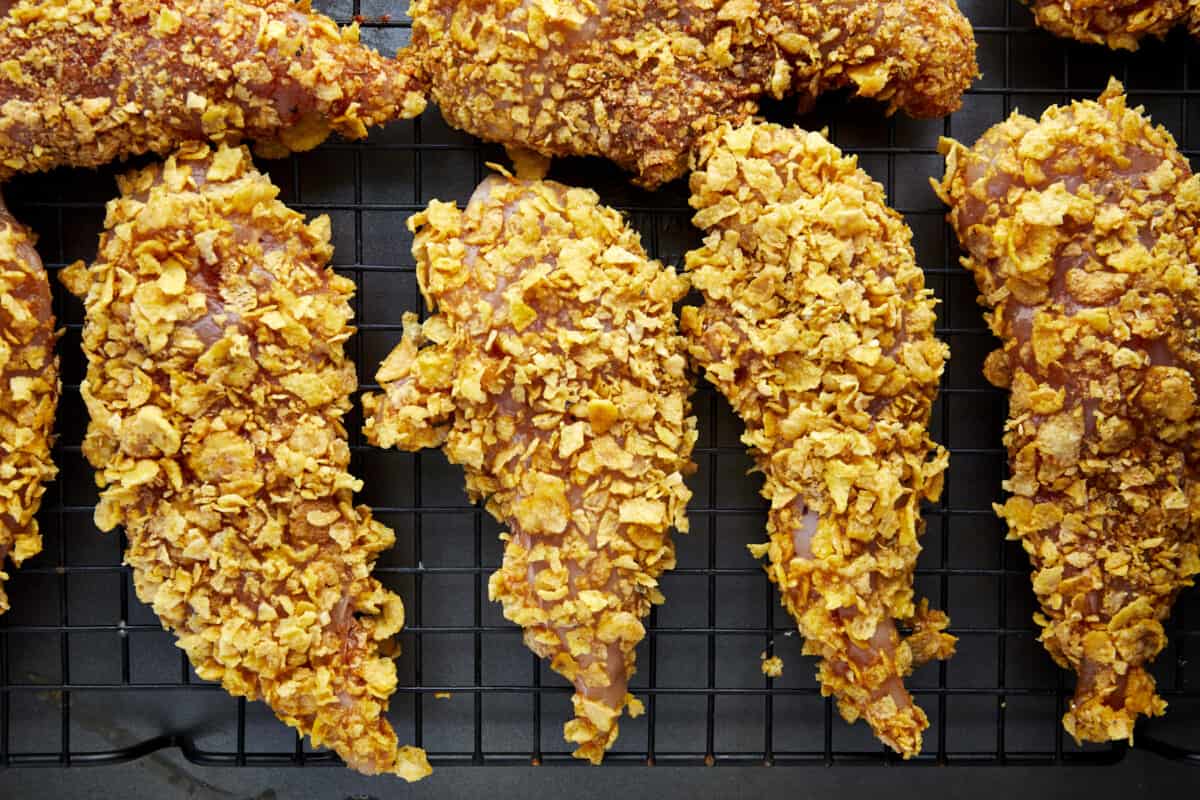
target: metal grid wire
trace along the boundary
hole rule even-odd
[[[918,590],[949,612],[960,643],[955,659],[918,670],[909,683],[933,722],[919,764],[1111,763],[1124,756],[1124,745],[1077,748],[1058,724],[1072,687],[1036,641],[1026,558],[991,512],[1005,468],[1000,441],[1006,399],[981,378],[982,357],[994,346],[927,178],[943,171],[935,146],[940,134],[969,142],[1016,107],[1033,115],[1052,103],[1096,95],[1114,73],[1194,157],[1200,144],[1200,111],[1189,41],[1180,34],[1131,56],[1061,42],[1031,28],[1028,13],[1015,2],[959,0],[976,27],[984,76],[953,119],[929,122],[884,118],[874,104],[830,98],[800,124],[823,128],[881,182],[914,229],[918,257],[941,303],[939,331],[954,354],[934,414],[934,436],[952,451],[942,503],[927,509],[928,532],[917,576]],[[100,536],[91,522],[95,483],[79,449],[87,418],[77,391],[82,372],[79,305],[56,287],[57,311],[68,329],[61,346],[66,387],[56,456],[63,473],[49,491],[41,517],[47,544],[9,583],[14,609],[0,620],[0,767],[117,763],[175,746],[195,764],[300,766],[338,763],[331,754],[311,751],[260,704],[237,700],[196,676],[152,613],[134,597],[119,535]],[[711,388],[704,385],[694,400],[701,427],[691,535],[677,537],[680,567],[662,579],[667,603],[652,614],[632,690],[647,701],[643,718],[622,721],[621,737],[606,763],[861,763],[893,761],[862,724],[847,726],[818,692],[813,668],[764,574],[744,545],[764,539],[765,508],[739,439],[741,425]],[[404,597],[409,615],[391,715],[402,740],[426,747],[434,764],[572,763],[560,727],[569,716],[569,687],[522,647],[519,634],[486,599],[485,582],[501,558],[497,524],[464,498],[460,473],[436,453],[407,455],[364,448],[357,413],[350,418],[355,470],[367,483],[361,499],[397,530],[398,545],[381,559],[378,574]],[[396,124],[361,144],[330,143],[310,154],[264,165],[296,210],[332,216],[338,268],[356,281],[360,333],[351,344],[364,383],[399,335],[400,311],[420,307],[405,219],[432,198],[465,200],[500,151],[448,129],[433,110],[414,122]],[[40,233],[40,250],[52,271],[93,254],[105,203],[115,192],[111,169],[95,174],[66,172],[15,181],[6,191],[15,213]],[[1200,591],[1180,599],[1155,674],[1171,708],[1168,718],[1144,725],[1138,743],[1175,758],[1200,758]],[[554,178],[595,187],[605,201],[627,212],[653,255],[677,266],[697,239],[679,183],[653,195],[630,188],[608,164],[570,160],[557,166]],[[363,14],[363,40],[388,52],[407,42],[409,31],[402,2],[317,3],[341,22]],[[759,673],[760,653],[782,655],[787,671],[775,681]]]

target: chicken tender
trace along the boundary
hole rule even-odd
[[[768,556],[767,572],[805,638],[804,653],[821,657],[819,676],[824,694],[835,696],[847,721],[865,718],[879,739],[907,758],[918,754],[928,720],[904,687],[903,679],[919,664],[954,653],[946,616],[914,601],[913,578],[924,526],[919,505],[940,495],[948,454],[930,440],[927,425],[948,349],[934,337],[935,303],[915,262],[910,229],[885,203],[884,190],[820,134],[761,123],[722,128],[707,142],[701,168],[690,177],[695,224],[708,232],[703,248],[688,254],[687,267],[706,304],[684,309],[682,320],[692,355],[745,423],[744,439],[765,477],[763,494],[770,502],[768,543],[750,546],[755,557]],[[896,620],[913,627],[910,636],[900,636]]]
[[[1056,35],[1088,43],[1102,44],[1114,49],[1136,50],[1140,40],[1146,36],[1164,37],[1176,25],[1188,23],[1193,35],[1200,35],[1200,3],[1195,0],[1024,0],[1031,8],[1039,25]]]
[[[594,155],[610,158],[651,189],[683,175],[702,135],[728,120],[738,124],[754,115],[763,94],[778,98],[792,92],[806,105],[822,92],[845,87],[918,117],[941,117],[959,108],[963,92],[978,74],[972,28],[953,0],[716,0],[602,0],[413,0],[413,46],[432,95],[449,123],[484,139],[527,148],[547,156]]]
[[[87,306],[83,343],[89,367],[80,391],[92,418],[82,451],[95,467],[102,494],[94,516],[101,531],[124,525],[136,592],[173,632],[202,679],[218,681],[233,695],[266,701],[282,721],[334,750],[355,770],[419,779],[431,771],[422,750],[397,746],[397,736],[383,716],[397,684],[392,637],[405,622],[402,601],[370,575],[376,556],[394,543],[394,533],[351,502],[361,483],[347,472],[350,454],[342,419],[357,385],[354,365],[344,354],[354,284],[328,270],[330,226],[327,216],[306,222],[277,200],[278,189],[252,166],[248,150],[192,144],[165,162],[121,178],[121,197],[110,203],[97,261],[68,267],[63,281]]]
[[[25,0],[0,4],[0,75],[0,181],[18,172],[36,172],[60,166],[94,167],[131,155],[152,151],[165,155],[184,142],[204,139],[232,143],[245,137],[258,140],[263,154],[278,155],[314,148],[333,131],[352,139],[366,136],[367,127],[420,114],[426,102],[414,88],[407,62],[385,58],[358,44],[356,27],[339,30],[331,20],[311,11],[308,4],[274,0]]]
[[[16,566],[41,551],[42,542],[36,517],[44,491],[44,484],[58,474],[51,456],[51,437],[60,390],[58,360],[54,351],[57,338],[48,277],[35,250],[33,235],[12,217],[0,199],[0,615],[10,608],[3,584],[10,576],[4,571],[6,558]]]
[[[403,340],[383,364],[377,377],[385,392],[364,398],[367,438],[376,445],[412,450],[437,445],[466,471],[467,492],[509,528],[502,567],[490,578],[489,597],[502,603],[506,618],[524,628],[525,644],[575,685],[574,718],[563,729],[577,756],[598,765],[617,737],[621,711],[637,716],[643,707],[627,690],[645,617],[663,598],[656,578],[676,564],[670,526],[687,531],[685,508],[691,494],[684,483],[697,433],[688,401],[693,388],[672,305],[686,293],[686,281],[645,254],[638,237],[616,211],[600,205],[596,193],[555,183],[493,176],[481,184],[464,211],[437,201],[411,219],[418,278],[427,303],[438,312],[423,323],[406,314]]]
[[[996,510],[1031,557],[1043,644],[1057,663],[1079,673],[1075,696],[1064,718],[1065,729],[1079,741],[1131,740],[1138,715],[1161,715],[1165,707],[1146,668],[1167,643],[1162,625],[1178,592],[1200,571],[1200,482],[1197,473],[1200,420],[1197,405],[1200,237],[1200,184],[1169,134],[1127,105],[1121,85],[1114,80],[1098,101],[1048,109],[1039,123],[1018,114],[987,132],[971,150],[946,140],[947,173],[939,188],[978,284],[990,327],[1004,345],[987,359],[985,373],[992,384],[1012,390],[1006,435],[1011,477],[1003,484],[1011,497]]]

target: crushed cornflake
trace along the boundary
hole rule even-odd
[[[33,235],[12,217],[0,201],[0,615],[9,609],[9,600],[4,590],[6,559],[16,566],[42,551],[42,541],[36,516],[44,493],[44,485],[58,474],[50,453],[55,414],[60,393],[59,364],[54,352],[57,337],[48,277],[35,250]]]
[[[354,366],[345,356],[354,284],[330,270],[329,226],[319,219],[309,223],[277,200],[278,189],[254,168],[248,152],[193,144],[166,161],[120,178],[121,197],[111,202],[97,260],[89,266],[78,262],[63,272],[63,281],[86,305],[83,344],[89,367],[80,391],[92,418],[83,447],[102,491],[95,518],[102,531],[124,525],[136,591],[176,636],[201,679],[220,682],[232,695],[265,700],[280,718],[363,773],[393,773],[412,781],[431,773],[422,750],[400,746],[384,715],[397,682],[393,636],[404,626],[403,602],[370,575],[377,555],[394,544],[394,533],[352,500],[361,483],[347,472],[350,452],[342,420],[357,384]],[[163,292],[162,279],[184,270],[180,291]]]
[[[688,254],[687,269],[706,304],[683,309],[682,325],[693,356],[745,423],[744,439],[765,477],[763,494],[770,502],[769,543],[750,545],[753,555],[768,557],[767,571],[805,638],[804,653],[822,657],[819,674],[823,693],[835,696],[846,720],[866,719],[879,738],[906,757],[918,754],[928,719],[904,689],[902,681],[916,665],[954,652],[946,616],[913,599],[913,578],[923,530],[920,503],[939,497],[948,453],[930,440],[927,425],[948,349],[934,337],[935,303],[911,248],[911,232],[898,214],[886,206],[883,189],[821,135],[761,122],[719,129],[706,143],[702,165],[690,180],[696,224],[708,231],[703,247]],[[894,621],[911,624],[914,633],[901,639]]]
[[[464,466],[468,492],[508,527],[503,565],[490,579],[489,596],[503,605],[505,617],[525,629],[525,644],[575,685],[574,717],[563,729],[577,756],[598,764],[616,740],[622,710],[636,717],[643,707],[628,691],[637,645],[645,636],[643,620],[663,598],[656,579],[676,562],[670,527],[687,531],[685,508],[691,494],[684,482],[697,432],[688,401],[694,387],[673,307],[686,293],[687,281],[645,254],[636,233],[617,212],[601,205],[595,192],[538,180],[519,180],[501,175],[487,178],[464,210],[437,201],[411,219],[417,276],[433,313],[424,323],[407,314],[402,341],[382,364],[377,379],[384,392],[364,397],[367,439],[376,445],[412,450],[440,445],[450,460]]]
[[[153,3],[116,0],[20,3],[0,18],[0,180],[17,173],[49,170],[58,166],[99,166],[123,157],[150,151],[165,155],[184,142],[203,136],[232,145],[244,138],[256,139],[263,154],[277,156],[314,147],[334,132],[351,139],[364,137],[368,127],[419,115],[427,103],[414,82],[410,59],[389,59],[357,43],[357,36],[345,36],[330,19],[290,0],[165,0]]]
[[[784,663],[781,657],[775,656],[768,658],[766,652],[760,652],[761,670],[764,675],[773,678],[778,678],[783,675]]]
[[[1193,0],[1148,0],[1144,2],[1115,2],[1111,0],[1025,0],[1032,10],[1039,25],[1058,35],[1084,42],[1105,45],[1114,49],[1136,50],[1141,39],[1148,36],[1163,37],[1175,26],[1187,23],[1194,30],[1200,30],[1200,11]]]
[[[414,0],[408,10],[413,19],[412,46],[421,79],[430,86],[431,96],[452,126],[511,146],[519,177],[543,177],[545,165],[532,158],[529,150],[547,156],[600,155],[635,173],[637,183],[652,188],[684,175],[703,136],[726,121],[737,124],[756,115],[762,96],[796,95],[802,105],[811,104],[820,93],[845,87],[919,117],[942,117],[959,108],[963,92],[978,75],[972,27],[954,3],[937,0],[890,0],[865,3],[843,0],[700,0],[681,5],[653,0],[628,0],[613,8],[587,0],[507,0],[463,6],[458,0]]]
[[[1146,667],[1167,644],[1163,625],[1176,594],[1200,572],[1200,450],[1200,408],[1197,404],[1200,304],[1196,220],[1200,205],[1200,182],[1168,133],[1127,104],[1123,87],[1114,80],[1098,100],[1048,109],[1039,122],[1018,114],[987,132],[972,150],[946,139],[947,173],[935,189],[952,208],[950,219],[968,254],[963,263],[975,274],[992,330],[1004,345],[986,360],[986,377],[1013,392],[1004,441],[1009,453],[1008,500],[996,509],[1033,560],[1033,588],[1041,604],[1042,641],[1056,662],[1079,673],[1075,697],[1062,721],[1077,741],[1131,740],[1138,716],[1162,714],[1165,706]]]

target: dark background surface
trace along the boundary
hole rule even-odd
[[[0,797],[424,797],[493,795],[746,797],[785,792],[791,796],[1010,796],[1017,791],[1100,797],[1142,796],[1200,788],[1200,771],[1122,747],[1076,749],[1057,724],[1072,681],[1054,666],[1034,638],[1027,562],[990,511],[1005,467],[1000,441],[1006,401],[981,378],[982,359],[993,345],[927,179],[942,173],[936,142],[944,134],[969,142],[1016,107],[1034,116],[1049,104],[1098,95],[1111,73],[1173,133],[1193,161],[1200,150],[1200,103],[1193,42],[1180,32],[1131,56],[1057,40],[1033,29],[1017,2],[959,0],[976,26],[983,77],[949,121],[885,120],[875,104],[828,97],[800,124],[823,128],[879,180],[913,229],[917,257],[941,303],[939,331],[953,355],[933,418],[934,437],[953,451],[943,502],[930,510],[917,588],[951,615],[960,653],[948,664],[926,666],[910,682],[932,721],[921,767],[892,766],[863,725],[846,726],[818,694],[812,667],[763,573],[744,545],[764,539],[764,507],[738,439],[741,425],[705,384],[694,400],[701,427],[689,535],[677,537],[680,567],[661,581],[668,601],[652,618],[633,690],[648,701],[648,715],[622,723],[622,734],[604,769],[529,767],[531,760],[570,762],[560,729],[570,712],[567,686],[521,647],[519,634],[486,599],[486,579],[501,557],[496,524],[465,500],[460,473],[435,452],[416,456],[362,448],[357,412],[348,420],[365,502],[398,531],[398,545],[379,561],[382,579],[402,594],[410,616],[391,717],[404,740],[428,747],[437,772],[411,789],[394,779],[366,779],[337,767],[295,767],[314,758],[261,704],[245,704],[196,678],[152,613],[137,601],[120,560],[120,537],[98,535],[90,521],[96,490],[78,448],[87,419],[78,396],[80,306],[57,289],[66,390],[60,414],[59,481],[50,489],[42,516],[47,548],[9,583],[14,609],[0,620],[0,765]],[[405,219],[433,198],[464,201],[501,151],[447,129],[434,108],[417,121],[392,125],[361,144],[329,143],[313,153],[263,165],[296,209],[333,218],[337,268],[357,281],[359,333],[351,346],[367,389],[375,367],[398,338],[400,311],[419,308]],[[116,193],[111,169],[19,179],[5,189],[11,208],[41,235],[39,249],[52,272],[76,258],[93,258],[105,202]],[[682,182],[652,195],[630,188],[612,167],[573,159],[556,165],[553,178],[594,187],[605,201],[626,211],[652,254],[676,266],[696,240]],[[1155,674],[1171,705],[1168,717],[1143,726],[1143,736],[1200,750],[1200,591],[1183,596]],[[341,21],[365,14],[364,40],[388,52],[408,41],[403,2],[317,2]],[[123,766],[77,766],[164,735],[180,736],[194,759],[222,764],[273,764],[235,768],[188,763],[174,747]],[[770,651],[785,658],[784,678],[769,682],[759,672],[759,654]],[[788,105],[775,105],[769,116],[791,122]],[[792,761],[833,762],[833,767],[785,767]],[[1069,766],[1082,760],[1121,761],[1117,766]]]
[[[0,774],[0,792],[6,798],[76,798],[80,800],[164,800],[171,797],[190,800],[364,800],[471,798],[502,800],[521,798],[553,798],[557,800],[613,800],[617,798],[719,798],[723,800],[762,800],[779,796],[791,800],[924,800],[941,797],[974,800],[1032,800],[1043,798],[1093,800],[1192,797],[1200,786],[1200,771],[1136,751],[1116,767],[925,767],[896,769],[888,767],[606,767],[540,768],[488,767],[441,768],[423,782],[409,786],[395,778],[369,779],[338,768],[312,769],[201,768],[184,762],[175,754],[158,754],[134,764],[92,770],[23,770]]]

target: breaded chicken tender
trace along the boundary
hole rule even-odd
[[[3,584],[10,576],[4,571],[6,558],[16,566],[41,551],[42,542],[36,517],[44,491],[44,484],[58,474],[51,456],[51,438],[60,391],[59,366],[54,350],[57,338],[48,277],[34,248],[34,236],[11,216],[0,198],[0,615],[10,608]]]
[[[563,730],[577,757],[599,764],[616,739],[622,710],[639,716],[643,705],[627,691],[646,617],[663,598],[656,578],[676,564],[670,526],[687,531],[685,507],[691,495],[684,483],[697,433],[689,402],[693,387],[672,305],[686,293],[686,280],[645,255],[638,237],[616,211],[600,205],[596,193],[555,183],[492,176],[481,184],[464,211],[437,201],[411,219],[418,278],[427,303],[438,312],[423,323],[406,314],[403,340],[383,364],[377,377],[385,392],[364,398],[367,438],[376,445],[411,450],[439,445],[451,461],[464,466],[468,492],[509,528],[502,567],[490,578],[489,597],[502,603],[506,618],[523,627],[526,645],[575,685],[574,717]]]
[[[913,578],[924,526],[919,506],[940,495],[948,454],[930,440],[927,425],[948,349],[934,337],[935,303],[916,264],[908,227],[885,203],[884,190],[820,134],[761,123],[722,128],[706,144],[701,168],[690,177],[695,224],[708,232],[703,247],[687,255],[687,267],[706,304],[684,309],[682,320],[692,355],[745,423],[744,439],[765,477],[763,494],[770,502],[768,543],[750,546],[754,556],[768,556],[767,572],[805,638],[804,653],[819,656],[822,693],[835,696],[847,721],[865,718],[879,739],[907,758],[918,754],[928,719],[906,691],[903,680],[917,665],[954,653],[946,616],[914,601]],[[899,635],[896,620],[914,628],[907,638]]]
[[[547,156],[594,155],[611,159],[649,188],[683,176],[701,137],[727,120],[737,124],[755,115],[760,97],[796,94],[803,106],[823,92],[845,87],[918,117],[942,117],[959,108],[963,92],[978,74],[972,28],[952,0],[625,0],[413,0],[413,46],[434,100],[450,124],[485,139],[526,148]]]
[[[232,695],[265,700],[279,718],[364,773],[395,773],[411,781],[430,773],[423,750],[397,746],[397,736],[383,716],[397,683],[391,638],[404,624],[403,602],[370,575],[377,554],[393,545],[394,533],[351,500],[362,483],[347,472],[350,453],[342,420],[357,384],[353,363],[345,357],[354,284],[330,271],[330,220],[321,216],[309,223],[277,200],[278,188],[254,169],[247,150],[192,144],[165,161],[120,179],[122,196],[110,203],[97,261],[68,267],[63,282],[86,303],[83,345],[89,364],[81,392],[92,420],[83,447],[102,491],[94,517],[101,531],[124,525],[136,592],[173,632],[201,678],[220,682]]]
[[[307,2],[281,0],[24,0],[0,4],[0,77],[0,181],[18,172],[36,172],[60,166],[95,167],[126,156],[152,151],[165,155],[186,141],[206,139],[233,144],[243,138],[257,139],[264,154],[277,155],[314,148],[333,131],[352,139],[366,136],[367,127],[420,114],[426,102],[414,88],[407,62],[385,58],[357,43],[357,28],[339,29],[330,19],[312,12]]]
[[[1031,8],[1039,25],[1056,35],[1088,43],[1102,44],[1114,49],[1136,50],[1141,39],[1147,36],[1163,37],[1175,26],[1187,23],[1193,35],[1200,36],[1200,3],[1195,0],[1024,0]]]
[[[1197,405],[1200,237],[1200,184],[1169,134],[1127,105],[1121,85],[1114,80],[1098,101],[1048,109],[1039,123],[1018,114],[987,132],[971,150],[946,140],[947,174],[939,188],[980,289],[991,329],[1004,343],[986,362],[985,376],[1013,393],[1005,436],[1011,476],[1003,486],[1012,495],[997,511],[1033,560],[1033,588],[1041,604],[1042,641],[1056,662],[1079,673],[1075,696],[1063,720],[1067,731],[1083,742],[1131,739],[1138,715],[1160,715],[1165,707],[1146,668],[1167,643],[1162,625],[1178,592],[1200,571],[1200,416]]]

